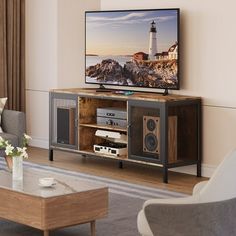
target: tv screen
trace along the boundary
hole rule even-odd
[[[86,50],[85,67],[85,82],[91,84],[114,85],[133,87],[158,88],[161,89],[179,89],[179,46],[179,9],[150,9],[146,10],[130,10],[108,11],[85,11]]]

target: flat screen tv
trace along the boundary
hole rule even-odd
[[[129,90],[133,90],[129,87],[155,88],[162,89],[179,89],[179,9],[147,9],[143,10],[127,10],[105,11],[85,11],[85,18],[86,43],[85,68],[85,82],[91,84],[110,85],[127,86]]]

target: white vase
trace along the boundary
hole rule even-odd
[[[22,180],[23,178],[23,158],[19,156],[14,156],[12,157],[13,159],[12,174],[12,179],[15,180]]]
[[[12,183],[12,189],[20,191],[23,191],[23,179],[19,180],[14,180],[13,178]]]

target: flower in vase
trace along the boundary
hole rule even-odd
[[[10,144],[8,142],[7,140],[7,145],[5,149],[6,156],[7,154],[8,156],[12,154],[14,149],[14,147]]]
[[[21,147],[14,147],[6,140],[1,137],[0,138],[0,148],[5,148],[5,152],[7,156],[11,156],[11,157],[15,156],[19,156],[24,158],[28,158],[28,155],[26,151],[27,151],[27,147],[28,143],[31,138],[29,135],[25,134],[24,134],[22,139],[22,143]]]
[[[28,155],[26,151],[28,149],[25,147],[22,148],[18,147],[17,148],[18,153],[20,153],[20,156],[24,158],[28,158]]]

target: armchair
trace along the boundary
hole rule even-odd
[[[9,110],[4,109],[3,113],[2,114],[2,124],[3,133],[0,133],[0,136],[9,141],[13,146],[17,146],[21,145],[21,141],[26,128],[25,121],[25,114],[22,112],[17,111]],[[5,154],[4,150],[0,150],[0,156],[5,156]]]
[[[229,154],[225,158],[217,168],[210,180],[201,182],[194,187],[192,196],[183,198],[169,199],[152,199],[145,202],[141,211],[139,212],[137,221],[139,233],[143,236],[213,236],[229,236],[236,235],[236,186],[235,182],[236,174],[236,149]]]

